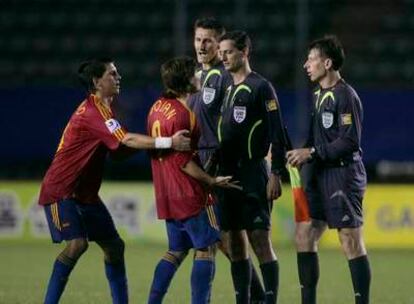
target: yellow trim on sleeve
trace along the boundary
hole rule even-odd
[[[213,69],[209,71],[202,85],[202,88],[204,88],[207,83],[208,79],[212,76],[214,75],[218,75],[221,76],[221,74],[220,70],[216,69]]]

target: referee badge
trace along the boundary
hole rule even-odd
[[[333,113],[329,112],[323,112],[322,115],[322,124],[325,129],[327,129],[331,127],[333,125],[334,117]]]
[[[341,124],[344,125],[352,125],[352,117],[351,113],[344,113],[346,114],[341,114]]]
[[[203,87],[203,96],[202,94],[203,102],[206,104],[210,104],[214,99],[216,91],[214,88],[205,87],[204,89]]]
[[[277,110],[277,104],[275,99],[270,100],[266,101],[266,108],[267,112],[269,112]]]
[[[236,122],[239,123],[243,122],[244,121],[246,117],[246,113],[247,111],[245,106],[235,106],[233,112],[233,116]]]

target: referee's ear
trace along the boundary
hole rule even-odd
[[[248,58],[250,57],[250,51],[249,47],[245,47],[242,51],[245,57]]]
[[[333,68],[333,64],[332,59],[328,58],[327,57],[324,61],[324,65],[326,70],[329,70]]]

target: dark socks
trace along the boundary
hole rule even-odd
[[[257,302],[264,301],[265,297],[265,293],[261,282],[258,274],[250,257],[249,258],[248,260],[251,268],[251,287],[250,292],[251,296],[251,300]],[[225,253],[224,253],[230,262],[232,260],[231,259],[229,255]]]
[[[206,304],[210,302],[211,287],[215,272],[215,264],[214,260],[208,259],[200,259],[196,258],[193,262],[193,265],[191,277],[192,303],[193,304]]]
[[[353,286],[355,294],[355,304],[369,304],[369,292],[370,288],[371,274],[369,262],[367,255],[365,255],[360,257],[352,259],[348,261],[352,279]]]
[[[167,291],[173,277],[175,273],[181,262],[173,255],[167,252],[164,257],[160,261],[156,267],[154,273],[154,275],[149,297],[148,304],[157,304],[161,303]]]
[[[301,298],[302,304],[316,304],[316,289],[319,277],[319,267],[318,254],[315,252],[297,252],[297,259],[299,280],[301,287]]]
[[[251,272],[251,265],[248,259],[244,260],[231,262],[231,271],[233,282],[234,287],[236,294],[236,304],[249,304],[250,298],[250,294]]]
[[[124,259],[118,263],[113,263],[115,264],[105,262],[105,272],[110,286],[112,299],[112,304],[124,304],[128,303],[128,290]]]
[[[251,282],[251,290],[250,288],[251,296],[251,300],[256,302],[260,301],[264,301],[265,297],[265,293],[261,283],[260,279],[256,270],[252,262],[251,258],[249,258],[249,262],[251,266],[251,275],[252,273]]]
[[[260,265],[261,270],[262,272],[263,280],[265,288],[265,303],[268,304],[273,304],[277,303],[278,288],[279,282],[279,270],[278,261],[276,260],[274,261],[268,262]]]
[[[69,276],[72,270],[76,263],[76,261],[62,254],[56,260],[54,264],[53,270],[48,285],[47,293],[46,294],[44,304],[53,304],[58,303],[66,285]]]

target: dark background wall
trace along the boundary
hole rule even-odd
[[[391,179],[396,178],[400,181],[411,181],[414,158],[414,143],[411,139],[414,128],[414,39],[414,0],[381,1],[275,0],[236,1],[214,0],[209,1],[133,0],[106,1],[94,0],[39,0],[35,1],[13,0],[0,0],[0,129],[2,133],[0,148],[0,178],[40,178],[49,164],[67,120],[84,95],[76,80],[76,68],[87,57],[106,54],[114,58],[123,77],[117,111],[121,121],[132,131],[144,131],[146,111],[160,93],[159,66],[165,60],[175,55],[192,55],[192,24],[199,16],[216,16],[230,29],[245,29],[253,40],[252,67],[274,83],[278,93],[285,119],[296,146],[300,145],[306,136],[310,86],[301,68],[309,41],[326,33],[336,33],[345,45],[347,57],[342,75],[359,93],[365,108],[363,139],[364,156],[372,180]],[[149,172],[147,156],[143,152],[124,164],[108,164],[107,176],[114,178],[148,178]]]

